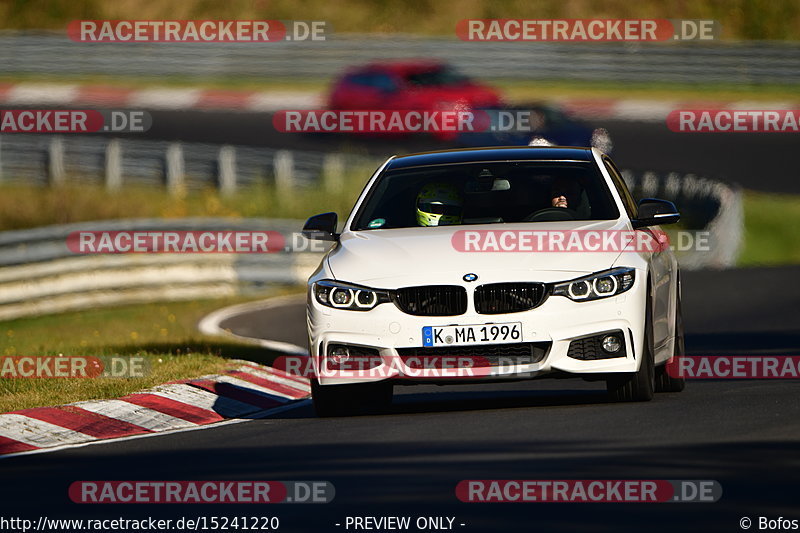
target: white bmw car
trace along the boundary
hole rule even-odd
[[[658,391],[681,391],[685,382],[666,373],[665,364],[683,350],[679,273],[675,257],[664,243],[658,224],[675,223],[680,216],[672,203],[652,198],[635,203],[613,161],[595,148],[515,147],[430,152],[390,158],[373,174],[340,232],[335,212],[310,217],[303,230],[307,237],[335,242],[309,280],[307,311],[309,346],[315,373],[312,383],[313,402],[318,415],[329,416],[382,408],[391,402],[394,384],[459,383],[571,376],[605,381],[611,398],[621,401],[647,401]]]

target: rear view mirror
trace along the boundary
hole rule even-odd
[[[511,184],[507,179],[501,178],[494,178],[490,177],[487,179],[483,177],[478,178],[467,182],[465,188],[465,192],[470,193],[478,193],[494,191],[506,191],[511,189]]]
[[[338,241],[339,236],[336,232],[338,217],[334,211],[313,216],[308,219],[303,228],[302,233],[306,238],[311,239],[331,241]]]
[[[677,209],[673,203],[666,200],[651,198],[646,198],[639,201],[638,208],[638,215],[636,219],[632,220],[633,227],[638,228],[664,224],[671,224],[676,222],[680,219],[680,215]]]
[[[506,179],[500,178],[496,178],[494,179],[491,191],[503,191],[510,190],[511,186],[510,182]]]

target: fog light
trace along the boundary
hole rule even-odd
[[[615,335],[606,335],[602,340],[602,346],[603,350],[609,353],[615,353],[619,351],[622,345],[620,338]]]
[[[331,365],[340,365],[350,359],[350,355],[348,349],[345,347],[338,347],[331,350],[328,358]]]

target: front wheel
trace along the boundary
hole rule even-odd
[[[667,368],[670,363],[668,360],[667,364],[659,366],[656,370],[655,392],[682,392],[687,384],[684,376],[674,377],[668,373]],[[680,293],[679,289],[676,302],[675,335],[673,357],[677,359],[685,354],[684,328],[683,326]]]
[[[312,401],[317,415],[321,417],[346,416],[362,413],[373,413],[380,412],[391,404],[393,393],[392,383],[384,381],[375,383],[335,385],[320,385],[317,379],[311,379]]]
[[[643,345],[642,358],[639,370],[634,373],[624,373],[611,376],[606,381],[608,394],[613,401],[622,402],[634,402],[649,401],[654,397],[655,383],[654,352],[653,341],[652,310],[651,301],[648,293],[646,306],[645,329],[645,337]]]

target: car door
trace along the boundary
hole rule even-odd
[[[672,320],[674,303],[673,292],[674,281],[673,264],[673,257],[670,249],[663,249],[659,248],[654,252],[642,252],[648,259],[653,292],[653,325],[654,345],[657,352],[666,346],[672,335]],[[637,205],[626,185],[619,171],[609,157],[604,156],[603,161],[625,206],[628,216],[632,219],[637,218]],[[648,233],[657,242],[664,232],[657,226],[636,229],[636,231]]]
[[[391,107],[394,94],[397,90],[397,84],[389,74],[377,71],[368,71],[350,75],[345,79],[341,90],[337,95],[337,108],[342,109],[374,110],[385,109]]]

